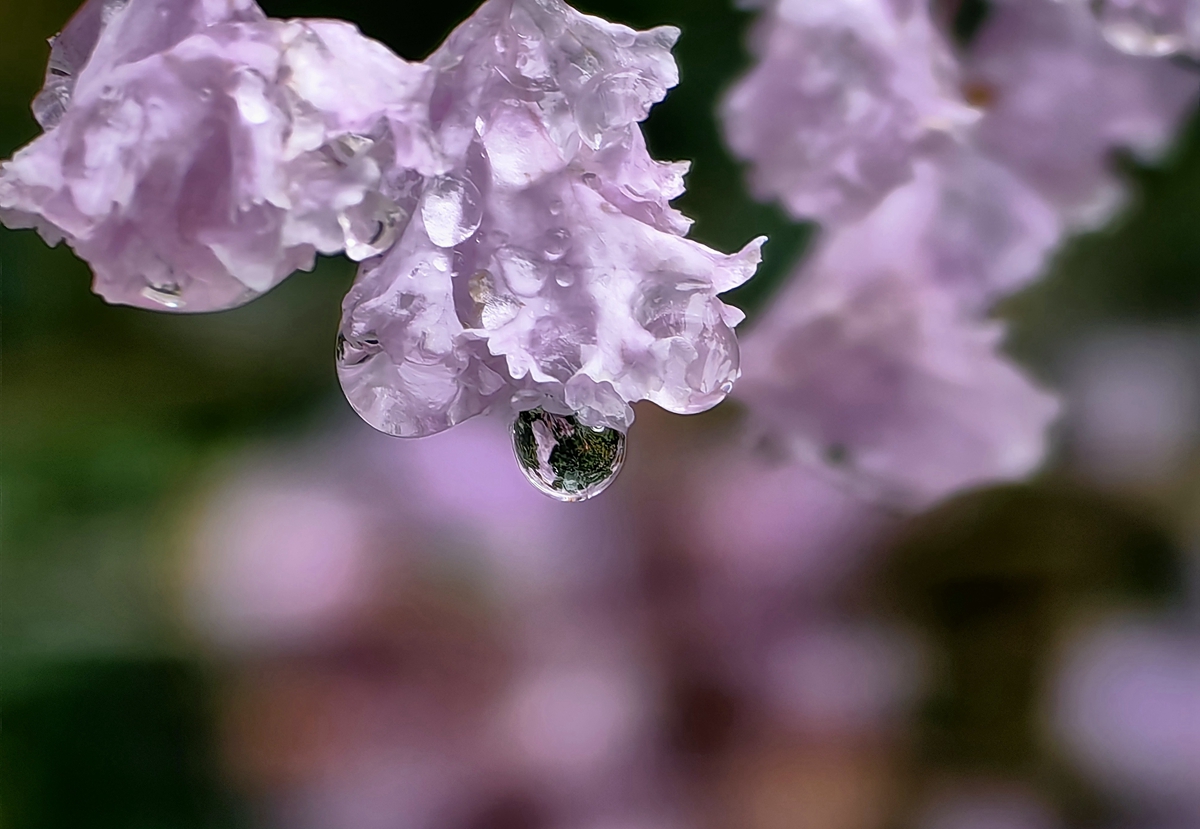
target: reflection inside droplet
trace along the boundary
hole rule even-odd
[[[575,502],[586,500],[599,494],[611,484],[622,467],[625,457],[625,435],[617,430],[584,426],[574,415],[556,415],[538,408],[518,413],[512,427],[514,446],[518,464],[526,478],[540,491],[560,501]]]

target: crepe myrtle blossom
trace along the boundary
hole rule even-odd
[[[414,139],[428,121],[419,91],[427,84],[428,70],[404,62],[345,22],[268,20],[253,3],[230,0],[132,0],[128,4],[90,0],[54,41],[46,85],[33,106],[45,132],[0,169],[0,216],[10,227],[35,226],[50,243],[65,239],[94,269],[96,292],[109,301],[157,309],[208,311],[238,306],[271,288],[298,268],[311,269],[315,254],[346,251],[356,259],[379,251],[365,246],[366,211],[379,200],[382,175],[398,164],[417,164],[428,150]],[[361,138],[367,131],[379,134],[378,143]]]
[[[1110,162],[1114,151],[1127,150],[1150,162],[1162,156],[1200,92],[1200,76],[1162,60],[1128,54],[1107,42],[1090,10],[1077,0],[992,0],[980,29],[951,55],[924,2],[802,2],[774,0],[764,6],[751,45],[758,62],[724,102],[724,126],[731,149],[750,164],[750,177],[761,197],[779,199],[796,218],[818,219],[825,227],[817,252],[744,343],[745,379],[738,389],[757,427],[791,452],[886,497],[920,506],[964,486],[1024,476],[1039,464],[1057,405],[999,352],[1004,328],[987,317],[996,301],[1033,281],[1068,232],[1095,227],[1110,219],[1127,195]],[[831,190],[829,170],[886,170],[887,175],[842,177]],[[955,111],[953,103],[977,109],[976,120],[931,117]],[[916,67],[939,83],[904,84]],[[812,149],[824,147],[848,165],[831,164]],[[867,14],[892,26],[864,29]],[[810,133],[841,138],[822,145]],[[869,188],[847,189],[846,182],[872,182]]]
[[[388,254],[364,264],[343,308],[339,372],[349,400],[369,422],[384,431],[403,436],[429,435],[497,405],[575,415],[587,427],[624,430],[634,418],[629,402],[646,398],[677,414],[704,411],[724,398],[738,375],[738,353],[733,328],[743,316],[715,296],[746,281],[758,266],[760,239],[733,257],[719,254],[685,238],[690,223],[668,204],[682,192],[686,165],[655,162],[648,155],[638,123],[679,79],[669,51],[679,31],[666,27],[641,33],[577,13],[558,2],[491,0],[425,62],[433,74],[430,116],[441,167],[402,203],[414,215]]]
[[[1146,162],[1160,158],[1193,105],[1200,85],[1196,72],[1144,56],[1153,49],[1114,48],[1112,26],[1105,26],[1106,14],[1157,12],[1192,19],[1200,5],[1190,0],[991,0],[982,26],[966,45],[952,53],[923,0],[865,0],[858,2],[775,0],[765,3],[749,44],[757,62],[724,100],[722,112],[726,138],[735,155],[750,164],[749,178],[758,197],[780,201],[797,219],[813,219],[827,226],[854,220],[911,177],[915,164],[951,141],[972,147],[1011,169],[1059,209],[1071,228],[1092,228],[1110,219],[1125,195],[1110,166],[1113,150],[1130,150]]]
[[[1055,214],[995,167],[972,168],[961,159],[952,166],[921,165],[913,182],[894,192],[868,217],[828,234],[744,342],[745,374],[738,391],[760,433],[786,454],[826,470],[868,496],[906,508],[921,508],[961,488],[1025,476],[1039,464],[1045,451],[1045,433],[1059,409],[1055,398],[1039,389],[999,351],[1003,325],[985,318],[977,309],[1038,272],[1045,250],[1057,239]],[[990,181],[994,200],[964,197],[960,187],[978,178]]]
[[[750,163],[749,181],[758,198],[780,201],[796,219],[814,219],[826,224],[859,218],[891,190],[911,178],[914,159],[947,136],[959,133],[979,116],[962,99],[950,49],[930,18],[926,3],[907,0],[778,0],[765,6],[749,41],[757,62],[724,100],[721,109],[726,138],[735,156]]]
[[[755,273],[762,238],[729,257],[685,238],[691,223],[668,203],[681,194],[687,165],[650,159],[638,124],[679,79],[670,50],[680,32],[668,26],[642,33],[576,12],[558,0],[489,0],[423,64],[407,63],[345,22],[269,19],[249,0],[89,0],[54,41],[46,85],[33,106],[45,132],[0,169],[0,217],[11,227],[36,227],[49,243],[65,240],[94,268],[96,292],[111,302],[178,311],[210,311],[242,305],[323,254],[342,252],[364,264],[346,301],[338,342],[338,372],[350,403],[374,427],[405,438],[433,434],[488,409],[535,410],[560,421],[536,422],[526,472],[552,489],[594,495],[596,480],[563,467],[563,429],[627,430],[634,401],[648,399],[676,413],[699,413],[724,399],[740,372],[734,328],[743,315],[716,298]]]
[[[1113,171],[1113,151],[1126,149],[1148,164],[1161,159],[1195,105],[1200,88],[1200,74],[1165,60],[1127,55],[1107,43],[1087,10],[1071,0],[995,0],[987,20],[963,57],[963,76],[968,94],[985,111],[974,140],[980,150],[1018,175],[1059,209],[1072,229],[1091,229],[1108,222],[1127,199],[1127,189]]]

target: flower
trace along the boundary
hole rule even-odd
[[[925,4],[887,0],[836,3],[829,0],[777,0],[759,20],[750,43],[758,64],[730,91],[721,108],[726,138],[735,155],[751,164],[750,182],[759,199],[778,199],[795,218],[832,223],[861,217],[892,189],[911,178],[914,161],[941,138],[958,133],[978,117],[963,101],[956,80],[956,68],[948,46],[933,24]]]
[[[586,426],[625,430],[634,418],[629,403],[646,398],[673,412],[688,414],[709,409],[727,395],[740,371],[734,328],[743,315],[715,297],[749,279],[758,264],[761,238],[731,257],[684,238],[690,223],[668,204],[683,191],[684,166],[651,160],[637,124],[679,79],[669,51],[679,33],[668,26],[642,33],[575,12],[559,2],[490,0],[425,63],[434,73],[430,120],[441,154],[439,174],[415,185],[412,220],[386,256],[364,264],[343,308],[339,374],[350,403],[376,428],[404,437],[432,434],[492,407],[575,413]]]
[[[345,303],[338,349],[339,374],[350,403],[373,426],[400,437],[429,435],[491,408],[541,409],[576,416],[586,427],[626,429],[634,417],[629,403],[645,398],[678,413],[700,412],[722,401],[740,373],[734,328],[743,316],[716,298],[754,274],[762,238],[729,257],[685,238],[691,223],[668,204],[682,193],[687,164],[651,160],[638,124],[679,79],[671,52],[679,31],[666,26],[643,33],[580,14],[557,0],[489,0],[423,64],[407,63],[342,21],[271,20],[247,0],[89,1],[55,42],[48,80],[34,107],[47,131],[0,169],[0,218],[12,227],[36,226],[50,243],[65,239],[95,270],[95,290],[110,301],[167,310],[209,311],[245,303],[324,254],[343,252],[364,265]]]
[[[869,217],[830,234],[744,341],[745,375],[737,393],[750,409],[756,425],[794,456],[824,468],[878,497],[919,508],[962,488],[1026,475],[1039,464],[1045,448],[1045,429],[1059,411],[1055,399],[1037,388],[999,352],[1003,326],[972,313],[983,298],[1036,265],[1026,250],[1007,257],[979,258],[976,270],[946,257],[943,239],[959,232],[938,217],[952,204],[938,189],[939,179],[929,170],[890,196]]]
[[[1110,164],[1114,149],[1127,149],[1148,163],[1161,157],[1195,103],[1200,77],[1166,61],[1123,54],[1105,41],[1087,10],[1076,3],[1041,0],[1004,0],[995,6],[963,59],[964,82],[985,113],[978,126],[977,147],[1022,178],[1060,210],[1070,226],[1091,229],[1110,220],[1126,195]]]
[[[384,170],[412,151],[407,142],[424,110],[415,95],[428,74],[422,67],[406,63],[347,24],[330,21],[275,21],[246,3],[160,3],[148,0],[102,6],[95,45],[88,58],[85,46],[97,17],[97,1],[91,0],[56,40],[49,81],[34,107],[48,130],[4,165],[0,175],[0,214],[10,226],[36,226],[51,243],[64,238],[95,272],[95,290],[109,301],[158,309],[210,311],[239,305],[270,289],[298,268],[311,268],[316,252],[373,255],[371,216],[380,210],[379,186]],[[339,82],[339,75],[364,79],[353,86]]]

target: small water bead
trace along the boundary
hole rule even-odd
[[[1104,37],[1116,49],[1135,56],[1160,57],[1177,53],[1187,48],[1192,29],[1199,23],[1193,0],[1092,0],[1091,7]]]
[[[563,258],[569,249],[571,241],[571,234],[566,228],[557,228],[547,233],[543,248],[544,256],[550,261],[557,261]]]
[[[142,296],[168,309],[176,310],[183,307],[185,303],[181,295],[182,291],[181,286],[177,283],[172,282],[157,285],[153,284],[147,285],[141,292]]]
[[[479,228],[483,217],[483,201],[480,192],[470,181],[458,176],[443,176],[433,180],[426,189],[421,206],[421,213],[428,236],[434,244],[444,248],[454,247],[472,237]]]
[[[563,268],[556,273],[555,278],[556,284],[564,288],[570,288],[575,282],[575,275],[573,271],[567,268]]]
[[[605,76],[594,81],[575,105],[575,114],[581,139],[593,149],[599,149],[613,131],[645,119],[652,102],[661,98],[661,94],[649,79],[637,72],[623,72]]]
[[[407,215],[392,202],[379,194],[372,192],[366,194],[361,202],[339,213],[338,221],[343,233],[346,255],[352,260],[358,262],[380,254],[390,249],[396,240]]]
[[[327,145],[328,152],[340,165],[347,166],[361,155],[371,150],[376,144],[375,140],[367,136],[354,133],[348,133],[335,139]]]
[[[488,331],[499,329],[517,317],[522,307],[521,302],[514,297],[498,292],[493,275],[488,270],[481,270],[474,274],[468,282],[468,291],[476,306],[478,324]]]
[[[599,495],[614,481],[625,461],[626,436],[615,429],[584,426],[575,416],[553,414],[539,408],[529,410],[518,412],[512,428],[514,448],[519,467],[531,484],[541,492],[563,502],[579,502]]]

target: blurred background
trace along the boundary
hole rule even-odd
[[[1068,244],[1045,280],[999,309],[1014,324],[1008,350],[1068,402],[1047,470],[1032,483],[966,493],[922,516],[902,516],[858,500],[799,468],[752,465],[738,439],[736,405],[686,419],[641,407],[621,479],[601,498],[578,506],[551,502],[521,481],[503,423],[482,418],[434,438],[408,443],[371,432],[347,407],[334,376],[333,339],[352,264],[330,259],[244,308],[212,316],[174,317],[107,305],[88,291],[90,273],[65,247],[48,250],[32,232],[0,230],[3,289],[3,731],[0,737],[0,825],[7,829],[918,829],[1200,828],[1200,131],[1191,126],[1166,164],[1150,170],[1116,157],[1137,195],[1116,224]],[[750,17],[725,0],[579,0],[578,8],[639,27],[679,25],[682,83],[647,122],[654,157],[695,161],[681,209],[697,220],[694,237],[724,251],[768,233],[764,272],[731,298],[754,317],[813,235],[749,199],[717,133],[712,104],[748,61],[741,42]],[[50,37],[74,11],[75,0],[0,0],[0,157],[38,134],[27,105],[41,85]],[[409,59],[422,59],[476,4],[317,0],[264,0],[269,15],[347,18]]]

